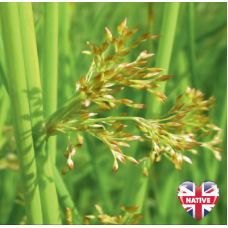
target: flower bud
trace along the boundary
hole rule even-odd
[[[191,164],[193,164],[190,158],[186,156],[183,156],[183,160],[188,163]]]
[[[100,213],[102,213],[102,210],[100,206],[96,204],[94,206],[96,210]]]
[[[116,157],[120,162],[125,163],[125,158],[121,155],[119,153]]]
[[[108,40],[111,41],[112,41],[112,34],[108,28],[106,26],[105,28],[105,34]]]
[[[146,177],[148,177],[148,171],[146,167],[144,167],[143,171],[143,175]]]
[[[74,166],[74,164],[71,158],[71,156],[69,156],[67,160],[67,164],[70,170],[72,170]]]
[[[112,172],[116,172],[118,168],[118,164],[117,160],[115,160],[113,166],[112,170],[114,171]]]
[[[70,151],[72,157],[73,156],[74,156],[76,152],[76,149],[75,148],[71,148],[71,153]]]
[[[182,162],[182,157],[180,153],[177,158],[177,162],[178,166],[181,166]]]
[[[135,158],[131,157],[127,157],[128,160],[137,165],[139,165],[139,163]]]

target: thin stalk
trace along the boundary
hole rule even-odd
[[[51,162],[50,159],[50,155],[46,149],[46,145],[45,138],[46,134],[43,128],[43,104],[42,99],[40,78],[39,69],[37,50],[36,45],[35,33],[33,20],[33,16],[31,3],[18,3],[18,12],[21,31],[21,36],[24,60],[25,72],[27,82],[28,94],[31,116],[32,127],[33,133],[34,145],[36,153],[36,160],[38,172],[38,176],[40,193],[43,216],[43,220],[44,224],[61,224],[60,217],[58,209],[58,200],[54,180]]]
[[[28,224],[41,224],[43,223],[41,206],[36,164],[35,159],[35,153],[33,143],[31,122],[30,119],[30,112],[27,94],[27,89],[26,80],[23,57],[23,53],[21,39],[21,34],[18,13],[17,3],[0,3],[0,10],[2,30],[3,40],[4,45],[7,75],[9,86],[9,92],[11,103],[14,129],[19,162],[21,176],[24,196],[24,200]]]
[[[166,70],[162,72],[164,74],[169,73],[169,69],[171,56],[172,52],[175,34],[177,22],[178,14],[180,3],[178,2],[167,2],[169,3],[165,3],[165,6],[163,18],[161,33],[162,37],[159,39],[159,43],[158,50],[156,58],[156,64],[155,62],[156,67],[159,67]],[[159,90],[160,91],[165,93],[166,83],[161,83],[161,86]]]
[[[161,33],[162,37],[160,38],[159,43],[158,51],[156,59],[156,67],[164,69],[163,73],[166,74],[169,70],[170,63],[175,34],[178,14],[180,3],[178,2],[169,2],[165,4]],[[122,199],[122,203],[124,202],[126,206],[139,205],[138,213],[144,211],[145,199],[148,184],[148,178],[143,176],[143,165],[141,165],[136,169],[134,171],[130,165],[128,171],[128,176],[133,178],[128,178],[125,190]],[[151,94],[148,94],[147,103],[153,103],[152,110],[148,108],[146,115],[147,118],[151,118],[153,112],[154,116],[158,116],[161,111],[161,104],[157,102]],[[162,83],[159,91],[165,93],[166,83]],[[137,154],[141,148],[141,144],[139,144],[134,156],[133,157],[137,158]],[[146,164],[146,168],[148,169],[150,168],[150,164]]]
[[[194,2],[188,2],[187,5],[188,24],[187,28],[188,30],[189,46],[189,59],[190,67],[191,77],[192,87],[197,88],[197,78],[195,66],[195,40],[194,23],[194,17],[195,19],[194,10]]]
[[[70,25],[70,21],[69,2],[59,2],[59,13],[58,20],[59,18],[58,25],[58,35],[59,33],[58,42],[59,63],[58,70],[58,78],[60,79],[64,78],[64,80],[61,80],[61,84],[59,88],[60,89],[65,91],[61,96],[61,100],[65,101],[65,100],[69,99],[74,91],[74,87],[71,86],[75,83],[74,82],[71,72],[71,65],[70,50],[69,33]]]
[[[58,47],[58,3],[54,2],[45,2],[44,5],[44,37],[43,44],[44,42],[43,51],[43,85],[42,89],[43,93],[44,107],[44,118],[48,117],[56,110],[57,106],[57,79]],[[55,164],[56,156],[56,136],[49,138],[48,143],[48,149]]]
[[[9,93],[8,84],[6,76],[5,61],[4,54],[3,41],[1,35],[0,38],[0,54],[1,52],[0,57],[0,79],[2,82],[7,92],[8,93]]]
[[[58,194],[60,202],[60,203],[64,208],[63,212],[65,213],[66,206],[67,207],[69,207],[71,209],[72,213],[73,224],[78,225],[83,224],[83,221],[77,209],[74,204],[66,187],[65,184],[62,179],[60,174],[55,166],[53,166],[53,170],[55,182],[56,184]]]

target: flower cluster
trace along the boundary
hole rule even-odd
[[[174,163],[176,169],[180,170],[181,168],[182,161],[192,164],[191,159],[183,154],[184,151],[191,151],[194,155],[198,153],[195,147],[202,146],[211,149],[217,159],[221,160],[220,153],[221,149],[213,146],[222,141],[218,137],[221,133],[221,129],[216,126],[209,123],[210,117],[205,115],[205,111],[207,111],[215,105],[211,103],[215,100],[212,96],[208,100],[204,100],[204,94],[198,90],[187,88],[186,93],[186,103],[181,103],[183,95],[179,96],[173,106],[166,115],[150,120],[146,120],[141,118],[136,121],[140,124],[136,127],[144,133],[143,138],[151,143],[152,150],[146,157],[141,159],[140,162],[150,159],[152,163],[155,161],[160,161],[162,154]],[[202,142],[201,139],[211,134],[213,130],[216,133],[210,142]]]
[[[144,218],[144,216],[140,214],[136,214],[137,209],[140,207],[136,206],[130,207],[125,208],[122,204],[120,207],[120,209],[124,211],[124,216],[120,215],[122,214],[115,216],[110,216],[104,213],[102,209],[99,205],[95,205],[96,210],[100,213],[99,214],[98,216],[90,215],[85,216],[84,222],[87,226],[89,223],[88,219],[95,219],[99,220],[102,224],[107,225],[136,225],[138,224],[140,220]]]
[[[158,90],[160,83],[169,79],[172,75],[158,75],[163,70],[159,68],[151,68],[147,66],[147,59],[154,55],[142,50],[134,62],[124,62],[124,57],[130,53],[132,49],[137,47],[141,42],[158,38],[160,36],[150,36],[150,33],[146,33],[140,36],[133,42],[129,42],[138,29],[138,27],[129,30],[126,24],[126,19],[117,26],[119,37],[114,37],[108,28],[105,28],[106,41],[104,41],[100,48],[87,42],[90,51],[83,51],[83,54],[93,55],[91,66],[86,76],[82,76],[80,80],[76,84],[76,91],[74,96],[58,111],[49,118],[45,125],[48,137],[60,133],[68,134],[69,143],[65,153],[68,167],[63,170],[63,174],[69,169],[73,169],[74,164],[72,158],[76,152],[76,148],[80,148],[83,143],[83,138],[78,132],[78,144],[74,144],[69,136],[68,131],[85,132],[99,139],[108,147],[114,156],[113,171],[118,170],[118,162],[125,163],[125,158],[130,161],[136,164],[143,163],[149,158],[152,163],[160,160],[163,154],[174,163],[176,169],[181,170],[182,160],[192,164],[191,160],[182,153],[187,150],[197,155],[195,147],[202,146],[213,151],[217,159],[221,159],[220,152],[222,150],[214,146],[221,141],[219,137],[221,129],[209,123],[210,118],[204,113],[214,106],[212,103],[215,99],[212,97],[204,101],[204,94],[198,90],[187,88],[185,96],[182,95],[177,98],[173,106],[166,115],[158,117],[154,119],[146,119],[139,117],[127,116],[127,113],[123,113],[118,116],[108,116],[104,118],[96,118],[95,116],[107,110],[114,109],[118,109],[118,105],[123,105],[133,108],[146,108],[146,104],[136,104],[131,100],[122,98],[120,99],[115,98],[115,94],[127,87],[139,90],[145,90],[154,95],[162,104],[167,97],[163,93]],[[129,147],[128,142],[136,140],[149,141],[151,145],[151,152],[149,153],[139,161],[132,157],[124,154],[120,147]],[[125,131],[126,125],[120,121],[134,121],[140,133],[136,135]],[[209,142],[198,141],[210,134],[212,130],[217,132],[212,140]],[[146,168],[144,168],[144,175],[148,175]],[[186,100],[182,103],[182,99]]]

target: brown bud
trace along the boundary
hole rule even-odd
[[[144,90],[149,88],[143,85],[131,85],[129,86],[136,89],[139,89]]]
[[[138,41],[142,41],[148,38],[150,34],[150,32],[148,32],[146,33],[141,35],[138,39]]]
[[[143,175],[146,177],[148,177],[148,171],[146,167],[144,167],[143,171]]]
[[[186,156],[184,156],[182,157],[184,161],[190,164],[193,164],[190,158]]]
[[[149,40],[152,40],[157,39],[161,37],[161,35],[154,35],[150,37]]]
[[[163,75],[159,77],[154,81],[165,81],[172,77],[174,75]]]
[[[164,71],[164,69],[158,68],[149,68],[146,70],[153,72],[159,72]]]
[[[114,89],[113,89],[108,93],[110,94],[114,94],[118,92],[123,90],[125,87],[118,87]]]
[[[121,210],[125,211],[125,208],[122,204],[120,207]]]
[[[177,127],[182,125],[182,124],[174,122],[169,122],[165,124],[166,126]]]
[[[76,149],[72,147],[70,151],[72,157],[73,156],[74,156],[76,152]]]
[[[87,215],[85,217],[90,219],[94,219],[97,218],[93,215]]]
[[[124,36],[124,40],[129,40],[127,39],[131,38],[134,33],[131,31],[129,32]]]
[[[127,143],[123,142],[118,142],[118,144],[117,145],[125,147],[129,147],[131,146]]]
[[[127,23],[127,19],[123,19],[125,20],[123,21],[122,22],[118,24],[117,29],[118,33],[121,35],[123,30]]]
[[[91,50],[92,52],[93,50],[93,45],[88,41],[86,42],[88,46]]]
[[[68,167],[65,167],[62,171],[62,175],[65,175],[67,173],[68,169]]]
[[[139,27],[138,25],[137,27],[133,28],[132,31],[134,33],[136,33],[138,31]]]
[[[118,107],[115,103],[111,102],[109,102],[109,104],[112,108],[117,109],[118,109]]]
[[[141,60],[142,59],[145,59],[150,57],[154,55],[153,53],[149,54],[148,55],[147,51],[142,51],[144,52],[141,52],[139,56]]]
[[[156,152],[155,154],[155,152],[151,152],[150,155],[150,160],[152,164],[154,163],[155,159]]]
[[[147,63],[149,62],[146,60],[142,60],[144,61],[139,61],[134,64],[136,66],[142,66],[146,64]]]
[[[182,162],[182,157],[180,153],[177,157],[177,162],[178,166],[181,166]]]
[[[113,172],[116,172],[118,168],[118,163],[116,159],[113,164],[113,169],[112,167]]]
[[[99,55],[101,55],[102,52],[101,49],[94,45],[93,48],[93,50],[94,54]]]
[[[79,143],[82,144],[83,144],[84,139],[78,132],[77,134],[77,138]]]
[[[119,161],[125,164],[125,159],[122,155],[118,154],[116,157]]]
[[[111,61],[112,59],[113,61],[114,56],[110,55],[111,56],[107,56],[104,61],[107,62]]]
[[[68,207],[66,207],[66,217],[70,217],[71,215],[71,209]]]
[[[93,53],[89,51],[84,50],[86,51],[82,51],[83,54],[91,55]]]
[[[104,41],[101,48],[102,52],[106,51],[109,46],[109,44],[106,40],[105,43]]]
[[[89,221],[85,218],[84,217],[83,221],[85,225],[89,225]]]
[[[102,210],[100,206],[96,204],[94,206],[96,210],[100,213],[102,213]]]
[[[135,158],[127,156],[127,159],[133,163],[137,165],[139,165],[139,163]]]
[[[112,42],[114,45],[118,43],[118,39],[114,37],[113,36]],[[116,59],[115,62],[118,62],[118,59]],[[121,59],[121,61],[122,61],[122,60]]]
[[[70,170],[72,170],[74,166],[74,164],[71,158],[71,156],[69,156],[67,160],[67,164]]]
[[[121,50],[124,46],[125,42],[121,39],[120,41],[119,39],[118,46],[119,50]]]
[[[127,55],[132,51],[129,50],[127,51],[120,51],[116,52],[116,55],[119,56],[123,56]]]
[[[125,105],[130,104],[134,103],[133,102],[133,101],[126,99],[119,99],[118,102]]]
[[[183,94],[177,97],[175,102],[176,104],[180,103],[181,99],[182,101],[183,95]]]
[[[139,43],[140,45],[140,41],[137,41],[135,42],[129,47],[134,48],[138,47]]]
[[[87,86],[87,84],[86,80],[84,76],[82,76],[80,80],[80,82],[81,86],[85,86],[83,87]]]
[[[161,159],[161,155],[160,155],[156,157],[156,162],[159,162]]]
[[[106,26],[105,28],[105,34],[108,40],[111,41],[112,41],[112,34],[108,28]]]
[[[125,25],[122,31],[122,35],[125,36],[128,32],[128,27],[126,26]]]

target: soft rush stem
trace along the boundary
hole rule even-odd
[[[54,181],[49,181],[54,179],[50,159],[50,153],[46,149],[46,145],[45,138],[46,134],[43,128],[43,103],[41,91],[41,87],[39,69],[37,52],[35,34],[34,26],[33,21],[33,16],[31,3],[18,3],[18,12],[21,31],[21,36],[24,59],[25,72],[26,76],[30,109],[34,143],[36,154],[36,160],[38,172],[39,187],[40,191],[41,203],[43,215],[43,220],[44,224],[60,224],[57,195]]]
[[[24,196],[24,200],[27,217],[29,224],[43,224],[41,205],[37,173],[35,154],[33,143],[29,104],[28,100],[26,79],[24,65],[22,45],[17,3],[0,3],[0,10],[2,30],[3,40],[4,45],[7,75],[9,86],[9,93],[11,102],[13,121],[18,156],[22,183]]]
[[[43,78],[42,82],[43,84],[42,89],[43,93],[44,107],[44,118],[49,117],[57,108],[57,78],[58,46],[58,3],[52,2],[45,2],[44,5],[44,22],[43,57],[43,70],[42,74]],[[56,136],[49,138],[48,143],[48,149],[55,164],[56,156]]]

